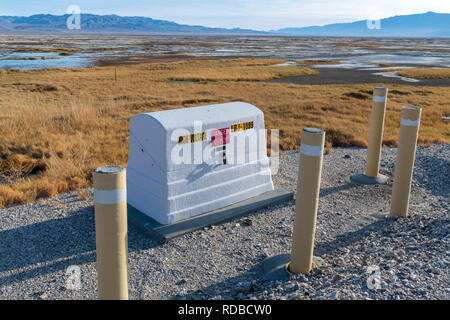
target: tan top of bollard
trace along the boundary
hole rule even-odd
[[[102,174],[117,174],[121,172],[121,171],[125,169],[121,166],[102,166],[104,167],[99,167],[93,170],[95,173]]]
[[[105,167],[100,167],[93,170],[94,185],[94,189],[99,190],[113,190],[122,189],[126,188],[126,169],[121,166],[103,166]]]
[[[319,128],[303,128],[303,132],[313,133],[316,134],[320,134],[324,132],[325,131]]]
[[[375,87],[373,91],[373,100],[376,102],[384,102],[386,101],[386,97],[388,93],[388,88],[384,87]]]
[[[302,130],[301,147],[305,145],[310,146],[319,146],[323,147],[325,138],[325,131],[321,129],[315,128],[305,128]]]
[[[375,87],[373,91],[373,107],[377,108],[383,108],[383,110],[384,110],[387,99],[387,97],[388,89],[385,87]]]
[[[416,121],[420,119],[422,109],[418,107],[404,107],[402,110],[402,115],[401,113],[402,120]]]

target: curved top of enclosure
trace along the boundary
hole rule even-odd
[[[140,114],[135,117],[147,117],[154,120],[163,128],[167,130],[182,128],[192,127],[195,121],[202,121],[203,124],[234,121],[243,118],[248,118],[257,115],[262,115],[262,111],[258,108],[250,104],[243,102],[233,102],[227,103],[210,105],[161,111]]]

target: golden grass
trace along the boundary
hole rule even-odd
[[[274,60],[239,59],[223,61],[215,60],[117,66],[117,82],[114,81],[114,67],[96,67],[84,69],[54,69],[21,71],[4,69],[0,73],[0,173],[8,183],[0,185],[0,207],[18,203],[26,203],[41,197],[51,197],[68,190],[82,190],[92,182],[92,170],[101,165],[111,164],[126,165],[128,156],[129,119],[138,113],[208,104],[235,101],[245,101],[259,107],[264,112],[267,129],[280,129],[280,146],[281,150],[298,149],[302,127],[319,127],[327,130],[327,146],[366,146],[371,105],[371,92],[375,84],[365,85],[298,85],[255,81],[269,78],[301,73],[308,74],[309,69],[296,66],[288,67],[273,67]],[[391,85],[386,119],[384,144],[395,145],[398,133],[401,108],[406,105],[417,105],[424,108],[419,140],[420,145],[428,145],[435,142],[449,142],[450,134],[448,124],[440,118],[447,113],[450,90],[440,88]],[[177,83],[173,78],[184,79]]]
[[[190,81],[194,82],[215,81],[257,81],[268,80],[283,77],[315,75],[319,72],[308,68],[292,66],[291,67],[281,66],[273,66],[285,62],[281,60],[267,60],[245,59],[232,59],[234,60],[220,61],[214,63],[204,60],[175,62],[168,65],[166,70],[157,75],[162,76],[162,81]]]
[[[404,69],[396,69],[397,73],[402,76],[410,78],[421,79],[441,79],[450,78],[450,68],[406,68]]]

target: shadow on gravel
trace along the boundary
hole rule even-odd
[[[416,162],[415,166],[419,166],[425,170],[419,172],[414,174],[415,180],[419,183],[428,191],[432,194],[436,196],[441,196],[448,197],[450,194],[450,184],[447,182],[450,181],[450,162],[449,160],[432,156],[422,155],[418,155],[415,162]]]
[[[92,206],[82,210],[70,212],[70,216],[32,224],[8,230],[0,231],[0,273],[13,272],[15,274],[0,277],[0,287],[58,271],[64,270],[71,265],[80,265],[96,261],[95,226],[94,210]],[[129,252],[147,249],[158,246],[156,242],[152,241],[132,226],[129,226],[128,234],[129,244]],[[24,268],[28,270],[18,270]]]
[[[219,294],[225,299],[237,299],[238,291],[235,289],[238,282],[246,282],[254,280],[263,281],[263,289],[269,289],[274,285],[276,286],[275,282],[265,280],[260,268],[264,259],[259,259],[253,262],[256,266],[239,275],[211,285],[184,295],[176,295],[170,298],[172,300],[197,299],[203,299],[215,296]],[[327,242],[317,243],[314,250],[315,255],[320,256],[326,253],[328,254],[339,251],[339,249],[349,246],[352,244],[357,242],[367,236],[372,232],[376,232],[381,235],[386,234],[386,230],[397,220],[396,218],[387,220],[381,217],[376,217],[376,219],[380,219],[354,232],[348,232],[336,237],[333,241]],[[250,287],[246,292],[251,293],[254,287]],[[227,292],[223,292],[224,288],[230,290]],[[286,252],[280,252],[283,253],[291,253],[287,250]]]
[[[393,236],[388,230],[399,218],[395,218],[387,219],[383,216],[387,213],[382,214],[376,214],[376,221],[365,226],[355,231],[351,232],[346,232],[339,235],[331,241],[325,242],[316,243],[314,250],[314,255],[320,256],[324,254],[329,254],[338,251],[343,248],[350,246],[368,236],[372,233],[376,233],[380,236]]]
[[[254,278],[246,273],[249,272],[253,272],[257,274],[259,271],[259,264],[262,260],[257,262],[257,266],[256,266],[248,271],[237,276],[229,278],[221,282],[215,283],[209,286],[193,291],[187,293],[183,295],[176,295],[169,298],[168,300],[199,300],[208,299],[217,295],[221,295],[223,300],[229,300],[240,299],[237,296],[238,293],[236,289],[234,289],[239,282],[251,281],[258,278]],[[248,293],[252,292],[253,287],[248,288]],[[268,284],[267,288],[271,287]]]
[[[90,206],[81,210],[69,212],[70,216],[62,218],[49,220],[12,229],[0,231],[0,273],[14,272],[14,274],[0,276],[0,287],[7,286],[14,283],[60,271],[65,271],[70,265],[80,265],[96,262],[95,225],[94,207]],[[138,229],[129,223],[128,228],[128,253],[158,247],[164,245],[150,238]],[[252,213],[255,215],[260,214],[262,210]],[[292,205],[288,201],[285,206]]]
[[[356,187],[360,187],[359,185],[351,183],[347,183],[347,184],[334,187],[322,188],[320,190],[320,197],[323,197],[333,193],[351,189]]]
[[[406,219],[395,218],[385,219],[384,214],[376,213],[371,216],[375,221],[355,231],[343,233],[332,240],[328,242],[324,242],[316,243],[313,254],[320,257],[325,254],[331,254],[340,255],[339,251],[344,248],[348,247],[374,234],[380,237],[397,238],[396,233],[401,234],[408,230],[414,232],[417,230],[418,220],[424,219],[420,216],[411,216]],[[261,291],[261,286],[265,289],[270,289],[275,284],[271,281],[265,280],[263,276],[260,272],[260,268],[262,260],[257,260],[254,267],[240,275],[225,280],[183,295],[177,295],[170,298],[172,300],[199,299],[203,299],[216,296],[219,294],[225,299],[236,299],[239,291],[235,289],[239,282],[246,282],[254,280],[260,283],[257,290]],[[448,229],[448,225],[449,221],[434,221],[429,219],[425,219],[425,225],[422,229],[421,235],[430,238],[441,238],[443,232]],[[245,293],[249,293],[253,292],[254,288],[252,285]],[[405,246],[404,250],[415,250],[415,248],[409,248]],[[441,229],[441,233],[432,232],[437,229]],[[332,266],[327,266],[326,269],[332,269]],[[281,253],[291,253],[288,250]],[[310,277],[317,277],[314,273]],[[322,272],[317,275],[322,277]],[[441,227],[436,228],[437,223]]]
[[[343,233],[331,241],[318,243],[315,246],[314,253],[320,256],[326,253],[329,254],[354,244],[373,233],[378,237],[386,237],[391,239],[395,239],[405,240],[405,249],[407,249],[408,241],[409,237],[413,234],[419,232],[421,237],[425,237],[429,239],[442,239],[444,234],[448,234],[450,221],[449,219],[441,219],[425,218],[420,215],[413,215],[406,218],[385,218],[386,213],[377,213],[372,215],[376,221],[365,226],[355,231]],[[420,227],[420,222],[423,223],[423,227]],[[406,235],[406,239],[401,237]]]

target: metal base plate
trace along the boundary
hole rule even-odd
[[[291,256],[290,254],[281,254],[264,259],[259,266],[259,272],[261,276],[267,280],[271,281],[275,281],[279,280],[284,281],[288,280],[295,275],[287,270],[287,266],[290,262]],[[312,271],[317,268],[321,268],[325,263],[323,259],[317,256],[313,256],[312,261]]]
[[[271,205],[291,200],[293,200],[293,193],[282,189],[278,188],[276,189],[226,207],[212,211],[167,225],[160,224],[160,223],[129,205],[128,206],[128,220],[130,224],[134,225],[146,233],[152,238],[162,243],[179,236],[189,233],[207,226],[221,223]]]
[[[271,281],[282,280],[289,280],[291,275],[286,269],[286,265],[290,262],[290,258],[291,258],[290,254],[281,254],[274,256],[270,257],[263,260],[260,266],[260,272],[261,276],[267,280]]]
[[[366,176],[367,175],[362,174],[359,174],[351,176],[350,180],[352,183],[359,184],[367,185],[368,184],[382,184],[387,182],[389,178],[386,176],[380,174],[379,176],[375,178]]]

